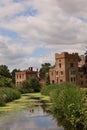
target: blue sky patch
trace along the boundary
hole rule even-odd
[[[16,3],[24,1],[25,0],[11,0]]]
[[[87,22],[87,19],[82,17],[78,17],[78,19],[79,19],[83,22]]]
[[[20,36],[15,32],[7,29],[1,28],[0,29],[0,35],[7,36],[12,38],[16,38]]]
[[[32,56],[39,57],[43,57],[43,56],[48,54],[51,50],[52,49],[48,49],[44,48],[46,49],[42,48],[37,48],[34,52]]]
[[[14,15],[16,16],[33,16],[37,15],[38,11],[37,9],[30,8],[17,14]]]

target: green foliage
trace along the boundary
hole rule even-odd
[[[12,88],[13,86],[12,79],[11,78],[7,78],[3,76],[0,75],[0,87],[8,87]]]
[[[0,87],[13,87],[12,79],[11,78],[11,74],[7,66],[5,65],[0,65]]]
[[[58,88],[55,92],[54,90],[54,94],[51,95],[52,101],[53,102],[52,111],[57,120],[59,120],[64,125],[67,130],[73,130],[73,129],[77,130],[82,129],[80,130],[85,130],[85,127],[87,130],[87,110],[85,104],[85,93],[78,88],[73,85],[69,84],[62,84],[61,86],[60,84]]]
[[[29,80],[29,84],[30,86],[34,91],[35,92],[39,92],[40,90],[40,85],[39,80],[35,77],[31,77]]]
[[[11,74],[7,66],[5,65],[0,65],[0,75],[8,78],[11,78]]]
[[[51,64],[49,63],[45,63],[40,66],[42,66],[40,70],[40,72],[43,76],[43,79],[48,71],[49,73],[49,70],[51,66]]]
[[[51,111],[54,116],[57,120],[59,122],[63,125],[65,129],[70,130],[87,130],[87,101],[86,103],[87,96],[86,98],[87,94],[87,93],[83,91],[79,88],[74,85],[68,83],[64,84],[56,85],[57,84],[47,86],[42,89],[41,92],[41,93],[45,95],[49,95],[51,97],[52,105]]]
[[[50,81],[49,74],[46,74],[45,80],[46,84],[46,85],[50,85]]]
[[[51,85],[45,86],[45,87],[41,89],[41,94],[46,95],[52,96],[50,95],[52,94],[54,90],[58,89],[58,85],[54,84],[55,85]]]
[[[25,81],[20,85],[19,90],[22,94],[25,93],[29,93],[34,91],[33,88],[30,87],[30,85],[29,80],[27,81]]]
[[[11,73],[12,78],[12,82],[15,83],[15,72],[19,72],[21,70],[17,69],[13,69]]]
[[[0,88],[0,106],[6,105],[4,104],[6,103],[16,99],[20,98],[21,95],[20,95],[19,91],[16,90],[11,88]]]
[[[36,77],[32,77],[30,78],[28,79],[30,80],[25,81],[20,85],[19,90],[21,93],[35,92],[39,92],[40,90],[40,85],[39,81]]]

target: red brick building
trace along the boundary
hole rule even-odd
[[[34,67],[29,67],[27,70],[16,72],[15,75],[16,86],[18,86],[22,83],[27,80],[31,77],[35,77],[39,78],[39,74],[38,70],[34,71],[33,68]]]
[[[70,54],[66,52],[64,52],[60,54],[56,53],[55,56],[55,63],[54,67],[49,70],[50,80],[50,82],[51,84],[55,83],[59,84],[63,82],[68,82],[73,83],[79,86],[83,87],[87,87],[87,63],[84,61],[86,61],[84,56],[81,57],[81,61],[79,63],[79,58],[78,53],[74,53]]]

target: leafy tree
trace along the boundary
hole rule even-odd
[[[35,92],[39,92],[40,90],[40,85],[39,80],[35,77],[31,77],[29,80],[29,84],[30,86],[34,91]]]
[[[8,78],[11,78],[11,74],[7,66],[5,65],[0,65],[0,75]]]
[[[39,80],[35,77],[30,77],[32,78],[28,78],[30,79],[25,81],[19,86],[19,90],[21,93],[34,92],[39,92],[40,90],[40,85]]]
[[[45,80],[46,84],[46,85],[50,85],[50,81],[49,74],[46,74]]]
[[[15,72],[19,72],[21,70],[19,69],[13,69],[11,73],[12,77],[12,82],[15,83]]]
[[[42,73],[43,79],[45,77],[47,72],[49,72],[49,70],[51,66],[51,64],[49,63],[45,63],[40,66],[42,66],[40,70],[41,75]]]
[[[11,78],[7,78],[3,76],[0,75],[0,87],[8,87],[12,88],[13,86],[12,79]]]

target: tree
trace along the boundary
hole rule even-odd
[[[12,82],[15,83],[15,73],[20,71],[20,69],[16,69],[16,68],[12,70],[11,74],[12,78]]]
[[[49,63],[45,63],[40,66],[42,66],[40,70],[40,72],[43,76],[43,78],[45,78],[47,71],[48,73],[51,66],[51,64]]]
[[[46,84],[46,85],[50,85],[50,79],[49,74],[46,74],[45,80]]]
[[[12,88],[13,86],[12,79],[11,78],[7,78],[3,76],[0,75],[0,87],[8,87]]]
[[[29,84],[30,86],[34,91],[35,92],[39,92],[40,90],[40,85],[39,80],[35,77],[31,77],[29,80]]]
[[[8,78],[11,78],[11,74],[7,66],[5,65],[0,65],[0,75]]]

